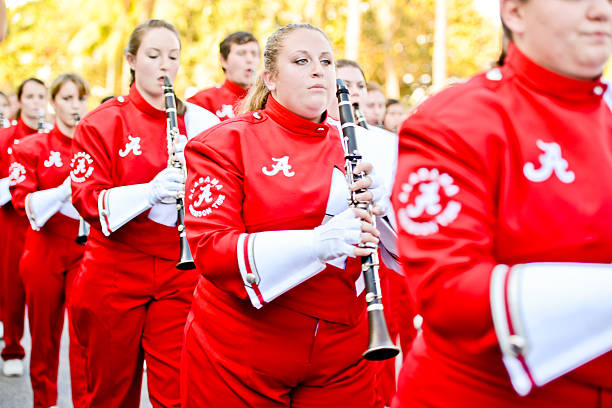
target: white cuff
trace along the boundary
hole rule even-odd
[[[493,271],[490,288],[492,314],[497,336],[503,356],[503,360],[517,394],[527,395],[534,386],[541,386],[586,363],[612,350],[612,298],[610,290],[612,286],[612,266],[604,264],[569,263],[532,263],[513,266],[497,265]]]
[[[0,206],[2,206],[9,202],[11,199],[11,194],[9,188],[9,179],[8,177],[6,178],[0,179]]]
[[[325,264],[321,262],[315,254],[313,242],[314,236],[314,230],[297,230],[293,231],[270,231],[251,234],[241,234],[238,240],[237,253],[239,269],[249,297],[254,307],[260,308],[267,303],[325,269]]]
[[[32,229],[36,231],[40,230],[51,217],[58,212],[63,203],[58,197],[57,189],[54,188],[34,192],[27,195],[25,201],[25,210]]]
[[[149,195],[150,185],[148,183],[125,186],[115,187],[108,190],[103,190],[98,197],[98,208],[101,225],[103,233],[108,236],[126,223],[151,207],[149,200]]]
[[[65,201],[61,206],[59,210],[60,213],[72,219],[78,220],[80,216],[78,212],[71,202],[69,201]]]
[[[172,227],[176,226],[178,214],[176,201],[172,204],[166,204],[162,203],[154,205],[151,209],[149,213],[148,218],[157,223],[167,226]]]

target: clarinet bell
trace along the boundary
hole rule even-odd
[[[191,270],[195,269],[195,264],[186,239],[181,237],[180,254],[180,261],[176,264],[176,268],[180,270]]]
[[[368,312],[369,318],[369,344],[367,350],[363,353],[363,357],[367,360],[372,361],[380,361],[392,358],[398,355],[400,350],[391,340],[388,331],[383,310],[373,310]]]

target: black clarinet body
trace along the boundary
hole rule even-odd
[[[362,264],[362,271],[364,276],[369,327],[369,342],[368,349],[363,353],[363,357],[368,360],[379,361],[395,357],[400,352],[390,338],[384,315],[378,270],[378,255],[376,251],[372,254],[361,258]],[[337,94],[339,105],[340,118],[345,145],[346,175],[349,185],[363,177],[363,174],[353,174],[354,169],[358,165],[362,158],[358,150],[352,109],[349,99],[349,93],[342,79],[337,79]],[[372,203],[356,201],[355,195],[363,191],[351,192],[350,206],[363,209],[372,214]],[[372,217],[375,221],[374,214]]]
[[[365,119],[365,117],[359,106],[360,105],[356,102],[352,104],[354,113],[355,119],[358,125],[366,129],[370,129]]]
[[[164,76],[164,95],[167,123],[167,129],[168,151],[169,155],[168,166],[174,167],[183,170],[181,162],[176,158],[175,151],[175,144],[179,135],[178,123],[176,105],[176,101],[173,87],[168,77]],[[184,202],[183,195],[179,195],[176,200],[176,204],[178,213],[177,218],[177,227],[179,232],[180,246],[180,257],[176,267],[181,270],[190,270],[195,269],[195,265],[186,237],[186,233],[184,223]]]

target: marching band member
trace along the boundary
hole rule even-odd
[[[374,126],[382,128],[386,110],[386,97],[381,86],[377,82],[369,81],[366,86],[367,90],[366,94],[364,96],[361,104],[366,121]]]
[[[73,142],[72,178],[72,198],[74,205],[91,227],[81,266],[74,284],[71,310],[77,338],[86,351],[90,407],[118,407],[139,406],[144,357],[146,361],[149,396],[154,407],[177,407],[179,403],[179,361],[185,323],[197,278],[196,271],[180,271],[175,266],[179,253],[179,236],[176,226],[177,214],[176,197],[184,192],[184,176],[180,169],[168,166],[168,147],[164,96],[162,88],[165,75],[174,82],[180,63],[180,38],[175,26],[161,20],[149,20],[133,30],[125,52],[132,76],[132,84],[128,95],[109,100],[87,115],[78,125]],[[218,122],[214,115],[195,105],[178,103],[179,133],[194,135]],[[173,148],[180,157],[188,138],[181,136]]]
[[[5,128],[10,126],[10,101],[8,95],[1,91],[0,92],[0,128]]]
[[[612,3],[607,0],[501,0],[501,16],[512,37],[504,64],[426,100],[401,127],[398,169],[393,197],[398,221],[401,259],[424,324],[404,362],[393,407],[610,407],[612,403],[612,337],[609,332],[612,315],[612,180],[606,176],[612,172],[612,114],[603,97],[607,87],[601,80],[602,69],[612,54]]]
[[[24,216],[17,214],[11,202],[9,185],[15,183],[24,177],[24,169],[16,165],[9,166],[13,146],[18,144],[22,138],[43,129],[42,119],[46,106],[46,87],[41,80],[34,78],[28,78],[20,84],[17,90],[19,106],[17,125],[0,130],[0,167],[0,191],[0,224],[4,230],[0,237],[0,272],[2,276],[2,286],[3,292],[0,300],[3,304],[4,341],[5,345],[1,355],[4,362],[1,372],[6,376],[22,376],[24,371],[22,360],[26,354],[20,343],[24,330],[25,296],[23,285],[19,272],[19,261],[22,253],[28,221]]]
[[[217,115],[222,121],[234,117],[237,112],[237,104],[245,97],[255,78],[260,59],[260,52],[259,45],[256,39],[251,33],[244,31],[238,31],[227,36],[219,45],[219,56],[222,68],[226,78],[224,84],[202,90],[187,100],[198,105]]]
[[[391,204],[387,201],[377,219],[377,225],[381,231],[380,260],[379,271],[385,316],[391,338],[394,342],[399,334],[403,352],[405,353],[416,333],[413,327],[405,323],[412,321],[414,310],[411,300],[407,293],[405,278],[399,274],[399,266],[397,259],[395,224]],[[390,196],[397,158],[397,137],[384,130],[366,123],[367,129],[362,126],[356,127],[357,144],[364,159],[372,163],[383,183],[386,196]],[[358,108],[368,95],[365,78],[362,68],[356,61],[343,59],[336,61],[337,77],[344,81],[349,91],[350,102]],[[376,378],[377,405],[389,406],[396,389],[395,358],[378,362]],[[328,122],[338,127],[341,132],[337,100],[333,100],[328,109]]]
[[[77,119],[85,114],[89,87],[86,81],[76,74],[70,73],[57,77],[50,88],[51,104],[55,111],[56,120],[55,127],[47,134],[29,136],[13,147],[12,162],[24,170],[23,175],[11,187],[12,203],[18,214],[28,218],[31,226],[26,233],[24,249],[20,262],[20,273],[25,289],[32,346],[30,365],[30,377],[33,390],[34,408],[46,408],[57,405],[57,378],[59,362],[60,340],[64,322],[65,304],[70,297],[71,289],[84,249],[74,241],[78,227],[78,214],[70,201],[71,191],[69,178],[71,154],[71,143]],[[70,366],[73,406],[78,407],[85,406],[86,386],[83,355],[75,340],[72,327],[69,321],[70,345]]]
[[[190,142],[187,149],[186,218],[187,233],[198,270],[201,274],[187,326],[181,366],[181,399],[183,408],[211,406],[243,407],[264,406],[287,407],[372,407],[374,402],[373,365],[360,357],[368,344],[368,333],[359,256],[371,254],[372,249],[356,247],[359,242],[377,242],[379,233],[372,225],[368,211],[347,208],[348,186],[343,172],[344,154],[336,128],[326,123],[326,108],[336,89],[333,53],[329,40],[321,30],[308,24],[291,24],[276,31],[268,40],[264,54],[264,69],[245,101],[245,113],[203,133]],[[366,177],[351,185],[353,189],[370,187],[373,178]],[[376,194],[368,191],[358,195],[370,201]],[[371,173],[371,164],[362,163],[358,168]]]

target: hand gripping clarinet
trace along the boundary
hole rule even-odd
[[[398,354],[399,350],[390,339],[384,315],[378,270],[378,254],[375,252],[370,255],[362,258],[362,270],[364,275],[369,326],[369,342],[368,349],[363,353],[364,359],[377,361],[392,358]],[[345,145],[346,175],[349,185],[362,178],[363,174],[353,175],[354,168],[358,165],[362,158],[358,151],[355,133],[355,125],[353,121],[351,106],[349,99],[349,92],[344,83],[341,79],[337,79],[337,94],[339,105],[340,118]],[[364,209],[372,215],[372,202],[360,202],[355,200],[355,195],[364,191],[363,190],[351,192],[349,206]],[[371,219],[375,220],[373,214]]]
[[[168,151],[169,157],[168,162],[168,166],[178,168],[183,170],[181,162],[176,158],[175,151],[175,144],[179,135],[178,122],[177,118],[176,103],[173,87],[168,77],[164,76],[164,87],[163,85],[167,123],[167,131]],[[196,268],[188,245],[184,223],[184,204],[183,195],[179,195],[176,200],[177,210],[178,211],[177,224],[180,240],[180,259],[176,266],[180,270],[191,270]]]
[[[84,217],[79,216],[79,224],[77,237],[75,239],[76,244],[84,245],[87,241],[90,230],[90,225],[82,218]],[[74,114],[75,126],[79,123],[80,119],[80,115],[78,114]]]

